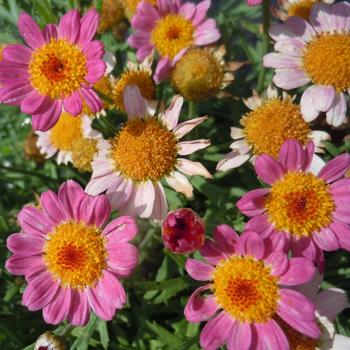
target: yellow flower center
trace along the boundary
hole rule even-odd
[[[271,191],[266,201],[265,206],[269,217],[269,221],[274,224],[275,228],[280,231],[285,231],[295,236],[310,236],[315,232],[329,225],[332,221],[332,214],[335,208],[334,202],[327,183],[323,180],[310,173],[301,173],[291,172],[284,177],[273,184]]]
[[[177,141],[173,133],[169,131],[155,118],[150,118],[145,120],[139,119],[135,119],[128,122],[114,139],[112,145],[110,156],[115,162],[117,169],[121,171],[124,175],[130,178],[134,181],[159,181],[162,177],[171,173],[175,166],[177,151]]]
[[[270,99],[263,103],[263,105],[243,116],[240,123],[244,128],[245,141],[251,146],[254,154],[259,155],[263,153],[269,154],[270,156],[277,157],[281,147],[286,140],[291,139],[295,139],[305,145],[311,130],[302,117],[299,105],[293,103],[291,99],[282,100],[280,99]]]
[[[29,73],[32,86],[42,95],[50,96],[53,99],[59,99],[68,97],[74,92],[81,88],[87,74],[87,61],[85,56],[81,49],[76,45],[70,43],[66,40],[62,39],[51,39],[51,42],[35,50],[32,56],[29,66]]]
[[[100,15],[100,20],[98,30],[99,33],[103,33],[111,29],[116,26],[123,20],[124,16],[124,8],[121,0],[103,0],[102,3],[102,7]]]
[[[124,4],[125,11],[126,15],[130,20],[136,12],[137,7],[141,0],[123,0]],[[149,3],[154,6],[157,4],[157,0],[143,0],[148,3]]]
[[[113,96],[116,107],[121,111],[125,111],[124,103],[123,98],[123,93],[126,86],[131,85],[136,85],[140,90],[141,95],[146,99],[151,100],[155,98],[155,84],[152,78],[152,74],[149,70],[140,69],[138,70],[127,70],[122,74],[120,78],[115,84],[113,88]]]
[[[188,20],[180,14],[170,14],[162,18],[157,21],[155,27],[152,32],[151,37],[152,42],[160,54],[160,55],[165,57],[167,56],[172,59],[183,49],[188,47],[192,45],[193,41],[194,28],[191,21]]]
[[[241,322],[256,323],[263,323],[271,319],[277,310],[279,297],[279,288],[277,284],[277,278],[272,275],[270,268],[266,267],[263,262],[250,257],[243,257],[235,255],[230,258],[220,262],[213,273],[213,290],[219,305],[235,319]]]
[[[183,96],[188,100],[195,101],[202,100],[216,94],[222,86],[224,75],[224,71],[222,61],[221,63],[209,49],[198,49],[189,50],[180,60],[175,67],[172,74],[172,82],[174,86],[179,92]]]
[[[291,327],[285,322],[281,319],[280,318],[276,319],[276,320],[278,324],[279,324],[287,338],[290,346],[290,350],[316,350],[320,344],[319,340],[310,338],[300,333]]]
[[[303,59],[303,65],[305,70],[315,84],[324,85],[332,85],[338,92],[345,91],[350,88],[350,34],[346,34],[324,34],[317,37],[307,45]]]
[[[301,0],[292,4],[288,7],[288,17],[295,16],[296,16],[300,17],[307,21],[309,20],[310,13],[313,5],[321,0]]]
[[[107,252],[105,248],[105,242],[102,236],[99,228],[80,222],[66,222],[60,224],[54,228],[53,232],[47,236],[47,241],[44,248],[44,259],[49,271],[53,274],[54,278],[60,281],[62,287],[83,288],[86,286],[94,286],[101,276],[106,266]]]
[[[92,166],[91,164],[94,156],[97,152],[97,139],[80,138],[73,142],[72,147],[72,158],[73,166],[82,172],[92,172]]]
[[[68,113],[63,112],[55,126],[50,130],[50,139],[52,144],[59,150],[67,151],[71,151],[74,141],[83,137],[82,124],[82,120],[80,116],[74,117]]]

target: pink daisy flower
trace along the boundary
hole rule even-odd
[[[298,17],[289,17],[285,23],[273,26],[270,31],[271,37],[276,41],[275,48],[276,52],[267,54],[264,58],[264,66],[276,69],[273,81],[277,86],[287,90],[305,86],[309,86],[303,93],[300,104],[303,115],[306,121],[312,121],[322,112],[326,113],[328,124],[338,126],[344,122],[347,110],[346,96],[350,90],[350,3],[342,2],[332,5],[328,5],[324,3],[319,3],[313,6],[310,17],[310,23]]]
[[[105,226],[111,211],[107,198],[103,195],[93,197],[85,193],[77,182],[70,180],[62,185],[57,194],[51,191],[44,192],[40,199],[40,209],[32,206],[25,206],[17,216],[22,232],[13,234],[7,239],[7,247],[14,254],[6,262],[6,268],[15,275],[24,275],[28,284],[24,292],[22,302],[32,312],[43,308],[43,317],[47,323],[57,324],[66,319],[74,325],[84,326],[89,320],[91,309],[102,319],[111,321],[117,309],[121,309],[126,301],[126,293],[118,278],[130,275],[138,261],[138,253],[136,247],[128,243],[137,233],[137,227],[133,219],[125,216],[117,218]]]
[[[98,24],[98,14],[96,10],[90,10],[81,19],[78,10],[71,10],[61,18],[58,25],[48,24],[42,32],[36,22],[26,12],[20,15],[18,25],[19,31],[28,46],[18,44],[12,45],[7,45],[3,52],[4,59],[0,62],[0,101],[7,104],[20,106],[22,112],[32,115],[32,125],[35,130],[46,131],[51,129],[57,122],[61,114],[63,106],[65,111],[75,116],[81,113],[84,101],[95,114],[102,109],[102,101],[93,89],[93,84],[103,77],[107,66],[103,60],[104,50],[102,42],[93,40]]]
[[[160,58],[155,72],[154,79],[158,83],[167,78],[170,70],[186,51],[190,46],[199,46],[208,45],[216,42],[220,37],[220,33],[216,25],[216,20],[206,18],[207,12],[211,4],[210,0],[201,1],[198,5],[180,0],[157,0],[157,6],[154,6],[148,2],[143,1],[138,5],[136,13],[131,22],[134,29],[135,33],[131,35],[128,41],[131,46],[137,49],[137,57],[139,61],[142,61],[155,50],[158,54]]]
[[[312,338],[318,338],[321,334],[315,318],[315,307],[307,298],[289,287],[308,282],[314,276],[315,268],[312,262],[305,258],[295,258],[289,259],[283,251],[272,251],[257,233],[250,231],[246,231],[239,237],[236,232],[226,225],[219,225],[214,232],[214,241],[208,240],[200,251],[206,262],[193,259],[188,259],[186,263],[186,270],[191,277],[198,281],[208,281],[210,282],[198,288],[190,297],[184,311],[186,319],[190,322],[208,321],[202,330],[200,337],[200,344],[204,350],[215,350],[225,344],[229,350],[275,349],[288,350],[289,346],[286,336],[275,319],[278,316],[291,327]],[[211,294],[203,296],[201,294],[209,289]]]
[[[314,145],[311,141],[306,146],[304,150],[298,142],[290,140],[283,144],[277,160],[265,154],[258,157],[255,162],[255,170],[260,179],[271,187],[253,190],[247,193],[236,203],[241,212],[251,218],[245,228],[260,233],[263,239],[269,238],[274,246],[285,246],[287,250],[290,246],[296,256],[301,255],[322,264],[323,251],[333,251],[341,248],[350,251],[350,214],[349,210],[350,198],[349,193],[350,179],[344,178],[345,173],[350,167],[350,155],[346,153],[338,156],[329,162],[319,170],[317,174],[310,173],[310,166],[314,153]]]
[[[206,139],[187,141],[179,141],[197,126],[205,121],[208,117],[198,117],[179,124],[179,118],[184,99],[178,95],[174,97],[170,106],[164,111],[160,110],[159,116],[153,116],[156,110],[143,99],[138,87],[130,85],[124,89],[124,105],[129,119],[112,140],[99,140],[98,145],[99,152],[92,164],[93,172],[92,177],[86,188],[87,193],[94,195],[105,191],[112,207],[132,216],[136,216],[158,220],[163,220],[167,213],[167,202],[161,181],[165,180],[170,187],[191,199],[193,192],[193,187],[184,175],[197,175],[209,178],[213,178],[200,162],[195,162],[178,156],[185,156],[205,148],[210,145],[210,141]]]

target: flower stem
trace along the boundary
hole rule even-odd
[[[263,0],[263,6],[262,4],[263,12],[263,56],[268,53],[269,49],[269,31],[271,19],[270,4],[270,0]],[[266,69],[264,66],[262,60],[258,76],[257,90],[260,94],[264,86],[264,82],[266,73]]]
[[[198,106],[196,102],[190,101],[189,102],[188,118],[189,120],[197,117],[198,117]]]

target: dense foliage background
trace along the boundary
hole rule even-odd
[[[25,286],[24,279],[10,275],[3,266],[9,253],[6,247],[6,237],[19,229],[15,216],[24,204],[35,202],[40,193],[48,189],[57,191],[59,184],[72,177],[85,187],[90,174],[82,174],[70,166],[58,166],[53,158],[41,163],[26,158],[24,150],[27,137],[31,129],[29,117],[20,113],[18,108],[0,105],[0,252],[1,256],[0,279],[0,349],[31,349],[38,336],[48,329],[64,337],[69,348],[82,350],[90,347],[100,349],[198,349],[199,324],[190,324],[184,319],[183,310],[189,296],[196,286],[195,282],[187,277],[184,268],[185,257],[172,254],[163,248],[159,227],[139,219],[139,234],[135,243],[140,249],[141,262],[132,276],[124,282],[128,295],[128,305],[117,314],[114,321],[107,323],[93,316],[86,327],[73,329],[67,323],[56,328],[45,324],[40,311],[34,313],[21,306],[21,295]],[[194,159],[200,159],[211,172],[215,173],[216,164],[228,150],[230,142],[229,126],[239,126],[239,119],[247,110],[240,99],[250,96],[252,88],[262,90],[270,83],[272,72],[262,68],[262,57],[267,47],[262,32],[261,7],[249,8],[243,0],[215,0],[211,14],[218,22],[222,35],[221,42],[227,46],[227,60],[247,61],[246,65],[236,73],[236,80],[228,89],[236,98],[220,100],[212,99],[198,105],[198,115],[209,115],[209,120],[201,125],[195,138],[211,138],[212,146],[196,155]],[[179,207],[191,207],[204,218],[209,237],[217,224],[227,223],[241,233],[245,219],[237,210],[235,203],[242,194],[260,185],[250,164],[246,164],[238,169],[224,173],[216,173],[213,181],[193,176],[191,181],[195,188],[194,198],[189,201],[183,196],[167,188],[166,193],[171,209]],[[55,21],[70,8],[79,8],[83,11],[93,5],[101,8],[101,1],[96,2],[73,0],[0,0],[0,44],[20,42],[16,25],[18,16],[21,11],[29,12],[41,25]],[[328,287],[337,286],[350,292],[350,254],[343,251],[327,254],[326,272],[324,285]],[[117,77],[122,70],[128,57],[134,59],[136,53],[128,47],[125,39],[117,40],[111,32],[100,36],[107,49],[115,54],[118,62],[114,73]],[[105,119],[95,120],[94,127],[102,132],[106,138],[113,134],[125,120],[125,115],[112,111]],[[332,143],[327,143],[327,158],[350,149],[350,142],[343,141],[348,129],[332,130]],[[350,336],[350,311],[346,310],[338,318],[336,325],[338,333]],[[167,84],[159,87],[158,94],[168,102],[174,93]],[[181,119],[185,120],[192,111],[186,103]],[[322,129],[322,119],[317,126]]]

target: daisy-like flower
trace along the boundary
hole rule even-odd
[[[67,112],[63,112],[58,121],[52,129],[45,132],[37,131],[38,138],[37,143],[41,153],[45,155],[46,158],[52,158],[57,152],[57,164],[68,164],[68,162],[72,162],[72,153],[74,145],[82,139],[96,139],[102,137],[101,133],[91,128],[92,119],[85,115],[74,117]]]
[[[65,350],[66,348],[61,340],[61,339],[54,335],[50,332],[45,332],[38,338],[35,344],[34,349],[35,350]]]
[[[190,101],[198,101],[206,99],[212,96],[221,97],[231,96],[223,91],[234,79],[233,72],[242,66],[243,64],[239,62],[225,62],[224,57],[227,49],[223,45],[219,47],[197,48],[191,49],[177,62],[171,74],[171,81],[175,89],[186,99]]]
[[[350,251],[350,217],[349,213],[350,203],[349,191],[350,179],[343,178],[350,165],[350,155],[346,153],[336,157],[330,161],[319,171],[317,175],[310,172],[310,164],[314,154],[314,144],[311,142],[306,145],[305,150],[296,140],[289,140],[283,144],[277,160],[266,154],[260,155],[255,162],[255,170],[260,179],[272,187],[258,189],[248,192],[236,203],[241,212],[251,218],[246,225],[246,229],[252,230],[271,240],[273,245],[281,245],[291,249],[296,256],[303,255],[312,260],[317,261],[322,269],[322,251],[333,251],[341,248]]]
[[[278,18],[284,21],[289,17],[293,16],[297,16],[302,18],[308,22],[310,15],[312,7],[317,3],[321,2],[328,3],[333,3],[335,0],[277,0],[279,8],[272,8],[272,13]]]
[[[122,0],[124,5],[125,14],[128,19],[131,20],[131,19],[134,15],[136,12],[136,11],[138,4],[143,0]],[[146,0],[144,1],[154,6],[157,4],[157,0]]]
[[[163,220],[167,213],[167,204],[161,180],[165,179],[169,186],[188,197],[192,197],[193,187],[184,175],[199,175],[210,179],[211,176],[201,163],[177,157],[191,154],[198,150],[206,148],[210,143],[207,139],[180,142],[179,140],[208,118],[204,117],[192,119],[179,124],[178,121],[184,99],[179,96],[175,96],[170,106],[164,113],[160,113],[157,117],[150,114],[151,112],[136,86],[127,86],[124,92],[124,102],[128,117],[128,121],[111,141],[102,140],[98,141],[99,154],[92,163],[93,171],[92,177],[85,190],[91,194],[97,194],[107,190],[107,195],[113,208],[134,216]]]
[[[254,161],[257,156],[264,153],[277,158],[282,145],[286,141],[290,139],[294,139],[304,145],[310,140],[314,141],[316,148],[316,152],[323,153],[323,141],[330,140],[330,135],[323,131],[312,131],[310,125],[303,119],[299,105],[294,102],[294,98],[285,93],[279,98],[278,91],[270,85],[265,96],[258,96],[255,91],[253,96],[244,101],[247,107],[251,109],[252,111],[244,115],[239,122],[243,128],[231,127],[231,137],[234,141],[230,147],[232,151],[225,156],[217,165],[217,170],[222,171],[238,167],[248,160]],[[313,168],[318,168],[323,165],[323,161],[319,157],[315,155],[313,163]]]
[[[310,23],[298,17],[289,17],[285,23],[276,25],[270,29],[270,36],[276,41],[275,48],[276,52],[267,54],[264,58],[264,65],[275,69],[274,84],[287,90],[310,85],[303,93],[300,104],[302,113],[306,121],[312,121],[322,112],[326,113],[327,121],[330,125],[337,126],[341,125],[345,120],[347,109],[346,95],[350,92],[350,3],[342,2],[332,5],[320,3],[313,6],[310,17]]]
[[[93,196],[86,194],[77,182],[70,180],[61,186],[57,194],[51,191],[44,192],[40,199],[40,209],[30,206],[24,207],[17,216],[22,232],[11,235],[7,241],[7,247],[14,254],[6,262],[6,268],[15,275],[24,275],[28,284],[23,294],[22,303],[32,311],[43,309],[43,317],[47,323],[57,324],[66,319],[72,324],[83,326],[89,321],[91,308],[101,319],[112,320],[117,309],[121,309],[126,301],[126,293],[118,278],[130,275],[138,261],[138,253],[136,247],[128,243],[137,233],[137,227],[133,219],[125,216],[117,218],[105,226],[111,212],[110,205],[105,195]]]
[[[155,50],[160,57],[154,77],[156,82],[158,83],[167,78],[171,68],[187,50],[192,46],[199,46],[208,45],[216,42],[220,37],[220,33],[217,28],[215,20],[211,19],[206,19],[207,12],[211,4],[210,0],[201,1],[198,5],[180,0],[157,0],[157,6],[152,6],[149,2],[143,1],[138,5],[136,14],[132,19],[132,25],[135,31],[128,40],[129,44],[133,47],[137,49],[137,58],[141,62]]]
[[[116,27],[120,25],[124,18],[124,11],[123,0],[102,0],[102,6],[100,14],[100,20],[98,28],[98,33],[103,33]]]
[[[129,85],[133,85],[138,87],[143,98],[150,100],[154,100],[156,91],[155,83],[152,77],[152,71],[151,67],[153,58],[149,55],[142,63],[138,64],[128,61],[125,70],[122,74],[118,79],[113,79],[113,98],[116,108],[121,111],[125,112],[124,100],[123,95],[125,88]]]
[[[315,317],[315,306],[304,296],[290,287],[308,282],[314,276],[315,268],[312,262],[305,258],[295,258],[289,259],[283,251],[271,251],[257,233],[250,231],[244,232],[240,237],[228,225],[219,225],[214,232],[214,241],[208,239],[200,252],[206,262],[193,259],[188,259],[186,263],[186,270],[191,277],[198,281],[208,281],[208,283],[200,287],[191,295],[185,308],[185,316],[188,321],[193,322],[208,321],[202,330],[200,337],[200,346],[206,350],[215,350],[226,343],[228,349],[254,350],[259,349],[270,349],[289,350],[289,345],[286,336],[281,328],[274,319],[278,316],[293,328],[312,338],[319,338],[320,332]],[[208,290],[212,293],[205,296],[200,295]]]
[[[81,19],[78,10],[71,10],[62,17],[58,25],[48,24],[42,32],[36,22],[26,12],[20,15],[18,25],[19,31],[28,46],[16,44],[6,46],[3,52],[4,59],[0,62],[0,84],[4,85],[0,89],[0,102],[20,106],[22,112],[32,114],[32,124],[34,129],[44,131],[51,129],[57,122],[61,114],[63,105],[65,111],[73,115],[77,115],[81,113],[84,100],[94,113],[102,109],[102,102],[92,87],[94,83],[104,76],[106,66],[103,60],[104,49],[102,42],[92,40],[98,25],[98,12],[90,9]]]
[[[97,145],[98,141],[98,138],[81,138],[76,140],[72,143],[71,154],[72,161],[72,165],[81,172],[92,172],[92,160],[96,157],[98,153],[98,149]]]

